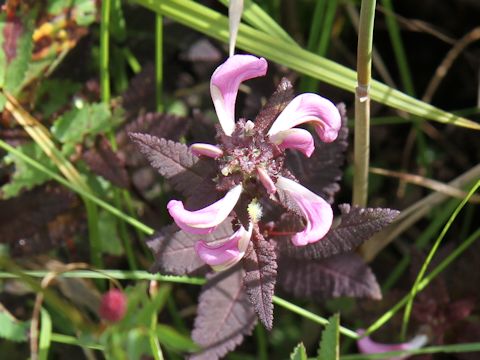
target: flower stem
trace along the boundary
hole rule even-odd
[[[373,30],[376,0],[363,0],[361,4],[358,44],[357,55],[357,85],[355,95],[355,119],[354,142],[354,169],[353,192],[353,204],[361,206],[365,206],[367,202],[368,190],[369,145],[370,109],[370,99],[369,90],[371,77]]]

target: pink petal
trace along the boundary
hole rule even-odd
[[[167,209],[177,225],[184,231],[195,234],[206,234],[211,232],[222,222],[226,219],[236,204],[242,192],[242,185],[238,185],[231,189],[223,198],[212,204],[202,209],[195,211],[189,211],[185,209],[182,201],[172,200],[167,204]]]
[[[261,167],[257,167],[258,178],[267,191],[268,194],[272,194],[276,192],[276,187],[273,181],[265,169]]]
[[[358,340],[357,345],[360,352],[366,354],[372,354],[388,352],[397,351],[401,351],[418,349],[422,347],[427,343],[428,339],[426,335],[418,335],[408,342],[395,344],[387,344],[375,342],[371,338],[367,336]],[[389,358],[388,360],[400,360],[405,359],[411,355],[403,355]],[[361,335],[363,334],[363,330],[356,331]]]
[[[292,128],[287,130],[281,131],[271,136],[270,140],[275,143],[279,145],[280,148],[285,149],[291,148],[300,151],[308,157],[310,157],[314,150],[314,141],[312,136],[308,130],[296,128]]]
[[[306,188],[292,180],[283,177],[279,177],[276,183],[277,188],[287,192],[296,202],[307,222],[306,226],[304,230],[295,234],[292,238],[293,245],[302,246],[318,241],[326,235],[332,225],[333,217],[333,212],[330,205],[320,197]]]
[[[312,122],[318,135],[323,142],[331,142],[335,140],[341,125],[341,117],[339,112],[335,105],[327,99],[315,94],[309,93],[305,93],[294,98],[281,113],[272,125],[268,133],[272,138],[278,133],[290,129],[300,124],[308,122]]]
[[[212,158],[217,158],[223,156],[223,151],[218,147],[214,145],[202,143],[195,143],[190,146],[191,151],[194,155],[199,156],[206,156]]]
[[[210,89],[212,98],[220,124],[225,134],[229,136],[233,133],[235,126],[235,104],[238,91],[241,82],[257,77],[265,75],[267,70],[267,61],[263,58],[258,58],[251,55],[234,55],[229,58],[221,65],[216,69],[211,78],[210,85]]]
[[[224,242],[218,245],[214,245],[207,243],[204,241],[198,241],[195,245],[195,249],[198,255],[204,262],[212,267],[216,271],[222,271],[234,265],[243,258],[244,255],[249,243],[252,233],[253,226],[250,225],[248,231],[242,226],[231,236]]]

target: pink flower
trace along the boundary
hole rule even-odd
[[[240,84],[246,80],[265,75],[267,70],[267,63],[265,59],[249,55],[233,55],[215,70],[211,78],[210,87],[211,95],[223,134],[218,134],[219,144],[215,145],[200,143],[191,145],[190,150],[194,155],[209,157],[216,160],[220,171],[216,180],[218,189],[226,193],[220,200],[202,209],[195,211],[186,210],[181,201],[173,200],[169,202],[167,208],[177,225],[184,231],[195,234],[206,234],[211,232],[231,214],[242,195],[258,205],[256,198],[262,190],[251,190],[259,183],[267,196],[274,198],[278,188],[287,193],[297,204],[306,221],[306,228],[292,237],[293,245],[302,246],[316,242],[323,238],[331,227],[333,215],[330,205],[324,200],[295,181],[287,178],[283,175],[284,153],[285,149],[294,149],[310,157],[314,150],[314,141],[310,132],[296,126],[306,123],[311,123],[322,141],[330,142],[335,140],[341,125],[341,117],[334,103],[318,95],[309,93],[297,96],[288,104],[273,123],[267,133],[262,130],[257,130],[253,122],[244,120],[235,121],[235,103]],[[250,225],[248,230],[241,227],[230,237],[214,244],[199,241],[195,249],[200,258],[216,270],[223,270],[238,262],[244,255],[252,234],[252,227],[259,219],[260,210],[255,210],[255,215],[250,214]]]
[[[357,341],[357,345],[360,352],[366,354],[374,354],[387,352],[400,351],[413,350],[418,349],[422,347],[427,344],[428,339],[426,335],[418,335],[414,337],[414,338],[407,342],[395,344],[389,344],[379,343],[374,341],[368,336],[362,338]],[[408,358],[411,355],[404,355],[400,356],[391,357],[384,360],[400,360]],[[364,332],[363,329],[356,332],[361,336]]]
[[[127,299],[121,290],[115,289],[110,290],[102,296],[99,310],[99,314],[101,318],[109,322],[114,323],[120,321],[124,316],[126,312]]]

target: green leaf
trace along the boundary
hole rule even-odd
[[[21,86],[26,73],[31,56],[33,47],[33,41],[32,37],[33,33],[36,14],[35,10],[24,11],[21,15],[17,14],[11,17],[7,17],[6,11],[0,14],[0,43],[1,47],[0,56],[0,85],[14,95],[16,95]],[[19,8],[18,13],[23,12]]]
[[[185,335],[181,334],[173,328],[167,325],[161,324],[157,324],[156,328],[156,332],[159,340],[161,344],[172,349],[187,352],[194,352],[199,350],[199,346],[192,341],[190,337]]]
[[[320,347],[318,351],[318,360],[339,360],[339,316],[340,315],[336,314],[329,318],[329,323],[326,327],[322,334],[322,338],[320,343]]]
[[[8,198],[16,196],[22,190],[28,190],[49,180],[50,176],[39,170],[31,166],[15,155],[10,154],[4,157],[4,163],[8,165],[12,164],[15,166],[15,170],[11,178],[10,182],[6,184],[0,189],[2,193],[3,198]],[[36,143],[27,143],[17,148],[19,151],[45,166],[50,170],[56,172],[56,168],[44,154],[44,153]]]
[[[35,110],[36,109],[42,114],[43,118],[48,118],[54,113],[58,111],[67,104],[70,99],[75,93],[81,89],[81,85],[68,79],[63,79],[54,78],[50,79],[47,79],[41,82],[37,93]],[[57,89],[63,89],[60,91]]]
[[[237,47],[249,52],[286,66],[301,73],[354,93],[357,84],[356,71],[308,51],[299,47],[292,51],[292,44],[251,27],[245,24],[241,24],[239,30],[237,41]],[[207,35],[227,43],[229,38],[228,25],[228,18],[207,7],[190,0],[164,0],[160,2],[156,2],[149,0],[134,0],[138,3],[158,13],[166,16]],[[390,87],[378,81],[372,81],[370,94],[372,99],[381,103],[423,118],[449,124],[480,130],[480,124],[444,111]]]
[[[64,114],[55,121],[51,130],[54,136],[62,143],[78,143],[83,140],[83,137],[87,135],[95,135],[99,133],[108,131],[112,126],[110,110],[106,104],[102,103],[96,103],[92,104],[81,104],[81,107],[72,110]]]
[[[307,360],[307,355],[305,347],[303,343],[299,343],[294,349],[290,356],[290,360]]]
[[[112,255],[119,256],[124,253],[123,247],[120,236],[118,232],[117,225],[117,218],[110,213],[102,210],[99,214],[98,226],[99,228],[99,236],[101,240],[102,248],[102,253],[107,253]]]
[[[38,360],[48,360],[48,353],[50,348],[52,331],[52,321],[50,316],[48,312],[43,308],[41,310],[41,323],[39,343],[39,347]]]
[[[133,360],[138,360],[142,359],[142,356],[150,353],[150,349],[148,333],[145,328],[135,328],[128,332],[126,343],[126,350],[128,357],[128,359]]]
[[[12,341],[19,342],[23,342],[27,341],[27,337],[30,325],[29,321],[27,322],[19,321],[14,317],[0,304],[0,337]]]

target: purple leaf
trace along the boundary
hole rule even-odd
[[[277,243],[280,251],[290,257],[294,257],[298,259],[316,259],[325,258],[355,249],[365,241],[369,239],[377,232],[381,230],[393,221],[400,211],[390,209],[378,208],[361,208],[357,206],[352,207],[346,203],[339,206],[341,213],[339,224],[331,229],[324,238],[317,242],[303,247],[296,247],[291,244],[290,239],[291,235],[280,236],[275,239]],[[279,227],[280,231],[294,234],[302,225],[299,220],[291,216],[284,216]]]
[[[203,348],[201,352],[191,355],[189,360],[217,360],[242,343],[244,336],[251,334],[256,321],[256,317],[242,284],[244,272],[238,265],[226,271],[212,274],[203,288],[201,293],[192,335],[193,340]]]
[[[131,133],[130,136],[138,146],[140,150],[147,158],[153,168],[154,168],[171,183],[175,190],[180,192],[188,198],[187,207],[191,210],[195,210],[213,202],[217,199],[215,185],[212,180],[213,175],[216,170],[211,159],[200,159],[192,154],[186,145],[145,134]]]
[[[297,297],[320,300],[343,296],[377,299],[381,299],[381,291],[374,275],[370,268],[366,265],[360,257],[354,253],[346,253],[325,259],[315,260],[298,259],[281,256],[279,260],[279,266],[278,283],[283,289]]]
[[[282,78],[277,88],[265,105],[261,110],[257,116],[255,120],[255,128],[259,131],[264,131],[269,129],[271,125],[278,116],[293,98],[293,90],[292,85],[287,78]]]
[[[205,235],[200,235],[190,234],[183,231],[178,231],[177,225],[172,225],[165,227],[153,236],[146,240],[147,245],[153,253],[155,261],[150,270],[153,272],[158,272],[175,275],[183,275],[187,274],[198,273],[206,269],[205,263],[200,259],[195,251],[194,246],[198,240],[203,240],[209,242],[224,239],[232,234],[231,217],[221,223],[213,233]]]
[[[307,158],[302,154],[296,151],[287,151],[287,165],[297,179],[299,179],[301,184],[319,195],[331,204],[334,202],[334,194],[339,191],[340,187],[338,183],[342,177],[342,173],[341,168],[345,159],[345,154],[348,144],[348,131],[346,113],[344,104],[336,105],[342,117],[342,126],[335,141],[331,143],[324,143],[314,136],[315,144],[315,150],[311,157]]]
[[[113,184],[121,188],[127,188],[129,184],[128,175],[125,168],[124,163],[113,151],[107,139],[103,135],[102,137],[98,137],[94,148],[92,148],[85,152],[82,157],[92,171],[108,180]]]
[[[258,317],[267,330],[271,330],[273,321],[273,307],[272,298],[274,294],[274,290],[277,272],[277,267],[275,249],[273,243],[267,241],[256,229],[252,236],[252,240],[249,245],[246,255],[243,260],[243,267],[246,272],[244,280],[244,284],[246,291]]]
[[[153,63],[149,63],[144,66],[143,67],[142,71],[131,80],[128,89],[122,94],[122,105],[126,112],[127,119],[133,115],[135,116],[142,110],[152,111],[155,107],[155,87],[154,83],[155,75],[155,69]]]

